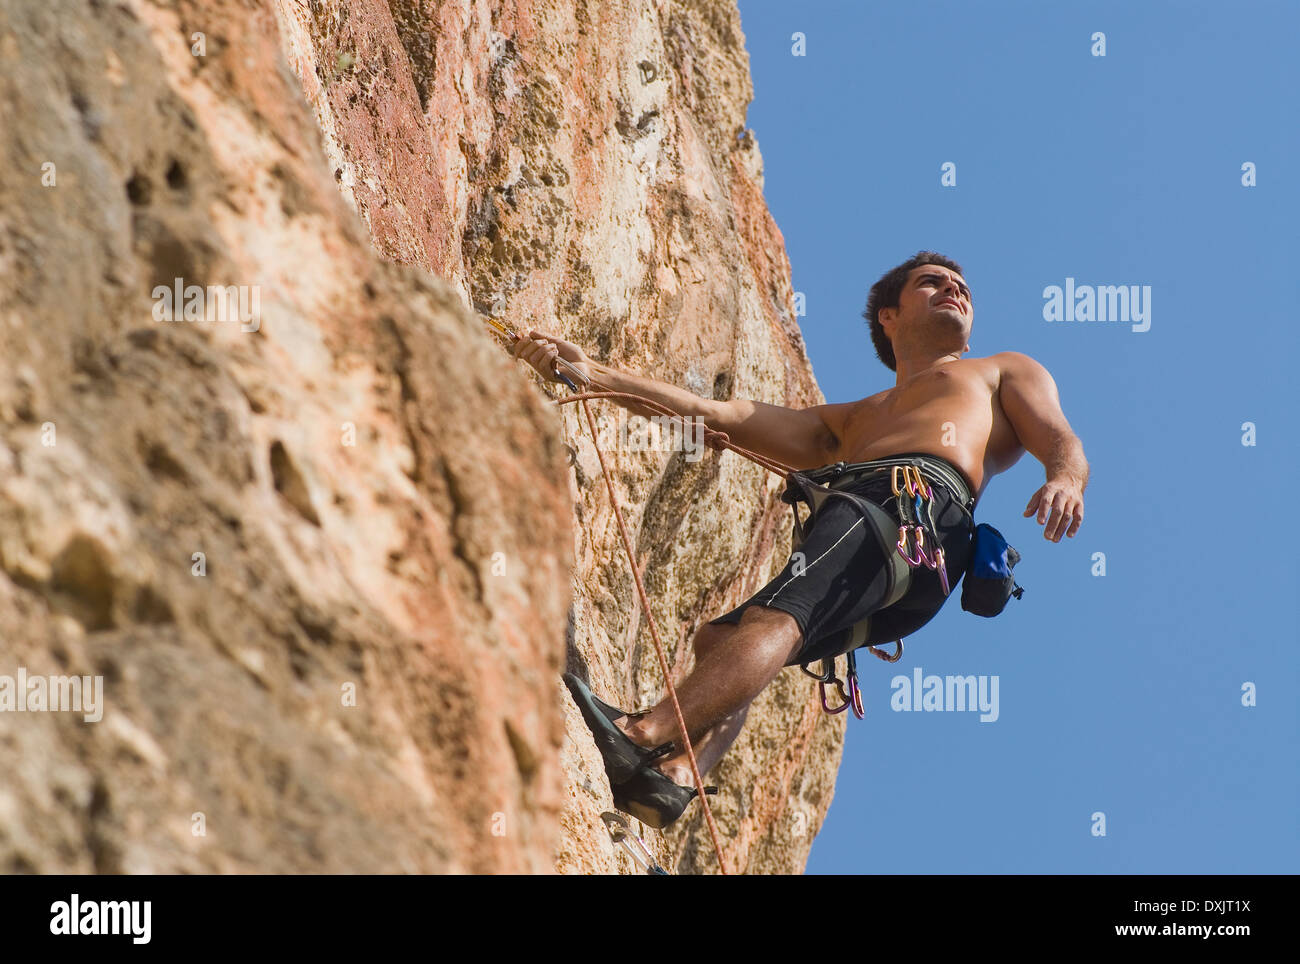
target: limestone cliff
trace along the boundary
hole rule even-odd
[[[629,872],[598,819],[613,804],[592,745],[558,678],[568,664],[611,699],[641,705],[663,690],[592,447],[573,410],[552,407],[537,382],[495,346],[471,309],[570,337],[604,360],[709,394],[800,405],[820,401],[792,313],[789,262],[762,198],[761,156],[743,118],[752,91],[735,2],[476,2],[472,0],[111,0],[30,4],[0,0],[0,115],[6,130],[0,214],[0,673],[102,675],[103,721],[63,712],[0,715],[0,867],[32,871]],[[689,631],[765,582],[788,550],[788,516],[776,480],[733,455],[704,457],[613,445],[611,466],[677,675],[690,668]],[[758,700],[742,738],[710,779],[724,787],[715,807],[732,871],[799,872],[830,800],[844,722],[821,715],[808,680],[790,670]],[[159,291],[176,283],[254,292],[256,311],[219,320],[159,320]],[[716,870],[696,806],[689,820],[647,841],[674,872]]]

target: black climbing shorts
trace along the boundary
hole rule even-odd
[[[827,498],[812,518],[801,543],[779,575],[739,607],[711,621],[715,624],[738,623],[747,607],[759,605],[787,612],[797,621],[805,644],[785,665],[811,663],[863,645],[881,645],[911,635],[931,620],[947,600],[937,572],[923,565],[914,568],[896,564],[887,554],[898,556],[899,511],[888,471],[860,476],[851,471],[829,485],[833,488],[862,498],[883,509],[893,524],[864,510],[849,498]],[[926,469],[926,463],[939,463],[966,487],[968,483],[956,465],[934,456],[908,453],[857,465],[874,466],[900,460],[919,466],[934,494],[933,517],[945,555],[945,564],[952,596],[970,560],[974,526],[968,494],[958,491],[940,474]],[[833,467],[803,473],[814,479]],[[897,601],[883,607],[891,592]]]

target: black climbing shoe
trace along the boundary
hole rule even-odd
[[[648,766],[642,768],[629,780],[613,787],[613,799],[616,807],[656,829],[662,829],[679,818],[687,806],[698,794],[696,787],[685,787],[677,784],[658,770]],[[716,794],[719,788],[712,786],[705,786],[706,794]]]
[[[614,724],[614,720],[623,715],[622,711],[599,700],[579,678],[570,673],[565,673],[563,679],[593,736],[597,748],[601,753],[611,786],[615,786],[633,777],[641,767],[672,752],[675,746],[671,741],[651,749],[639,746]]]

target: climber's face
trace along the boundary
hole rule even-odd
[[[941,266],[926,264],[912,269],[900,294],[898,308],[882,308],[879,317],[891,339],[895,339],[900,329],[905,328],[960,334],[963,345],[968,337],[973,317],[973,309],[970,290],[959,273]]]

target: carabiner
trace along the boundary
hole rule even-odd
[[[931,554],[926,549],[924,545],[924,539],[925,529],[919,526],[916,532],[916,547],[919,563],[924,564],[927,568],[934,569],[936,565]]]
[[[622,815],[608,811],[600,814],[614,844],[623,846],[633,860],[650,875],[670,875],[657,862],[643,841],[632,830],[630,825]]]
[[[847,655],[848,666],[846,675],[848,680],[850,700],[855,717],[860,720],[865,717],[865,713],[862,700],[861,692],[857,677],[855,652],[851,649]]]
[[[828,705],[826,695],[826,682],[819,683],[821,702],[825,712],[832,715],[838,714],[849,708],[852,702],[850,696],[845,692],[844,685],[837,677],[833,681],[839,691],[840,697],[843,701],[843,704],[833,709]]]
[[[868,649],[875,655],[882,660],[891,663],[895,663],[901,658],[903,651],[903,644],[901,639],[895,641],[896,649],[893,655],[887,655],[882,651],[877,649],[875,645],[868,645]]]
[[[897,545],[898,551],[911,568],[921,565],[924,558],[924,551],[921,546],[924,530],[918,526],[912,525],[903,527],[912,531],[916,546],[916,551],[909,554],[906,548],[906,537],[904,536]]]
[[[905,486],[909,494],[913,497],[922,496],[927,500],[932,499],[932,491],[918,468],[913,466],[902,466]]]
[[[865,718],[865,713],[862,700],[861,692],[855,675],[850,681],[850,696],[852,709],[856,718],[860,720]]]
[[[909,525],[904,524],[899,526],[899,539],[896,545],[898,550],[904,559],[908,559],[907,540]]]
[[[823,671],[819,674],[815,673],[808,669],[808,664],[802,664],[800,668],[805,674],[822,683],[830,682],[835,679],[834,668],[834,657],[829,657],[822,660]]]

